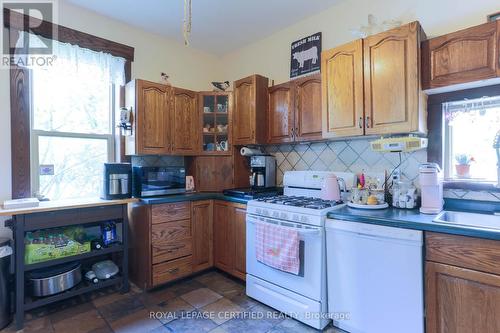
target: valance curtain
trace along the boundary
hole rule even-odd
[[[62,43],[53,39],[52,41],[54,60],[51,64],[44,64],[44,66],[36,66],[36,64],[31,65],[26,55],[15,54],[16,62],[20,65],[25,64],[29,67],[41,69],[52,67],[54,69],[74,73],[80,71],[88,72],[90,70],[99,77],[108,77],[110,83],[117,85],[125,85],[125,65],[126,59],[114,56],[110,54],[102,52],[98,52],[67,43]],[[22,42],[24,36],[22,34],[29,34],[29,46],[45,45],[43,41],[47,42],[45,38],[26,32],[21,32],[20,38],[18,39],[18,43]]]

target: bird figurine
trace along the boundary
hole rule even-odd
[[[165,74],[167,73],[161,72],[160,83],[165,85],[169,86],[171,85],[169,81],[169,75]]]
[[[215,89],[213,90],[218,91],[225,91],[230,85],[229,81],[226,81],[222,82],[211,82]]]

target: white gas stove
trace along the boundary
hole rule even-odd
[[[320,329],[324,328],[329,322],[327,307],[326,280],[326,249],[324,224],[328,212],[344,206],[343,202],[327,201],[320,199],[323,180],[332,173],[343,179],[347,188],[352,188],[355,177],[353,173],[301,171],[291,171],[284,174],[284,195],[262,198],[249,201],[247,205],[246,225],[247,249],[247,295],[254,298],[315,328]],[[297,275],[282,271],[267,265],[257,260],[255,247],[256,227],[257,223],[278,225],[298,231],[299,237],[300,269]]]
[[[318,226],[323,226],[327,213],[332,210],[344,206],[343,202],[328,201],[320,199],[323,180],[329,175],[334,174],[339,178],[343,179],[347,188],[353,187],[355,175],[351,173],[339,172],[289,171],[284,174],[284,195],[261,198],[249,201],[247,207],[247,214],[276,218],[281,220],[290,221]]]

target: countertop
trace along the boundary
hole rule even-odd
[[[44,201],[40,202],[39,206],[35,207],[20,208],[12,209],[6,209],[0,208],[0,216],[10,216],[27,214],[34,213],[54,211],[68,209],[83,208],[112,205],[119,205],[137,202],[138,200],[133,198],[114,200],[105,200],[98,198],[85,198],[81,199],[71,199],[51,201]]]
[[[245,204],[250,200],[247,199],[239,198],[225,195],[219,192],[196,192],[192,193],[187,193],[172,195],[160,196],[156,197],[144,198],[139,199],[141,203],[148,204],[154,204],[171,203],[176,202],[189,201],[210,200],[210,199],[227,201],[232,202],[238,203]]]
[[[449,224],[450,223],[437,223],[432,221],[438,215],[421,214],[418,209],[409,210],[393,208],[389,208],[380,210],[366,210],[345,207],[329,212],[327,218],[354,222],[358,222],[372,224],[394,227],[452,234],[491,239],[496,240],[500,240],[500,230],[473,227]],[[462,211],[471,211],[454,206],[446,207],[447,210]],[[500,225],[500,215],[499,218],[499,227]]]

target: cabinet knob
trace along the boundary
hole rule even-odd
[[[177,273],[179,270],[179,268],[176,268],[168,270],[168,273],[173,274]]]

